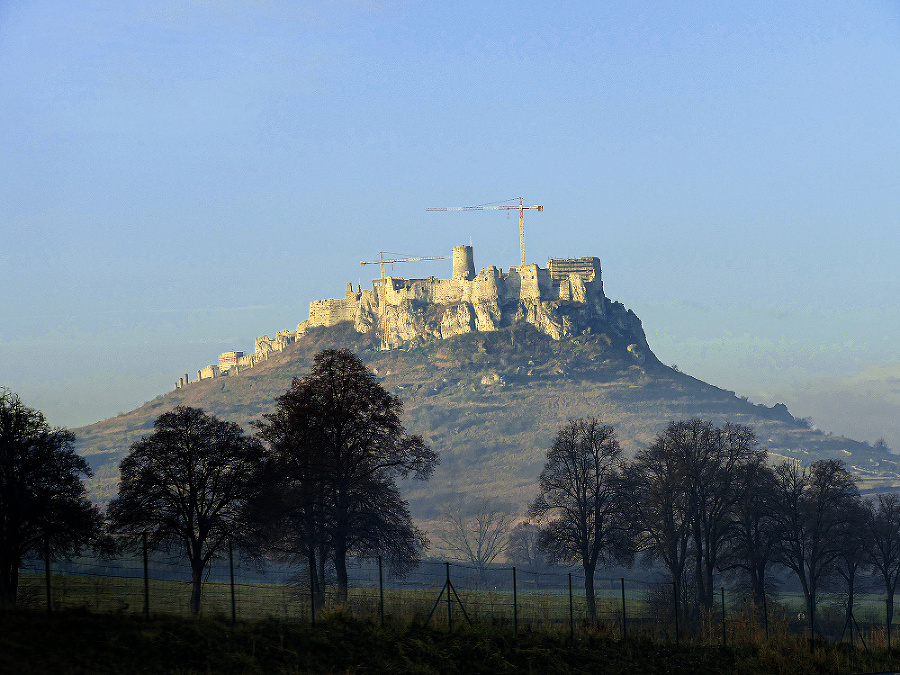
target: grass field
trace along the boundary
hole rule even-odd
[[[452,621],[455,626],[470,622],[561,635],[601,629],[612,638],[624,637],[621,589],[610,584],[597,590],[598,623],[588,623],[583,595],[573,592],[571,608],[567,589],[550,592],[518,592],[515,606],[512,590],[459,590],[449,596],[437,585],[426,588],[384,588],[384,615],[388,621],[422,624],[446,630]],[[51,576],[51,608],[54,612],[77,609],[119,615],[144,615],[145,591],[143,578],[55,574]],[[309,623],[311,614],[308,592],[303,586],[243,582],[234,585],[234,617],[242,621],[274,620]],[[675,639],[675,626],[668,585],[632,584],[626,590],[625,614],[628,634],[666,641]],[[853,641],[875,651],[887,649],[883,601],[877,595],[858,595],[854,614],[860,630],[854,633]],[[766,639],[766,628],[745,599],[728,593],[724,624],[726,641],[752,643]],[[148,580],[149,613],[153,616],[189,617],[190,582]],[[797,594],[783,594],[769,606],[769,639],[779,635],[808,635],[808,623],[802,618],[803,602]],[[326,601],[325,613],[339,611],[344,616],[379,623],[381,618],[381,595],[377,586],[351,588],[347,604],[338,608],[332,596]],[[719,606],[716,611],[689,624],[682,616],[678,638],[685,641],[721,645],[723,622]],[[209,582],[204,584],[201,612],[204,617],[225,620],[232,619],[232,590],[229,583]],[[831,641],[850,641],[850,634],[844,631],[844,609],[825,600],[821,605],[816,632]],[[47,606],[45,578],[42,574],[26,573],[20,579],[19,605],[44,611]],[[894,645],[900,643],[895,627]]]

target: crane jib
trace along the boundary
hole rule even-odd
[[[430,207],[425,210],[430,211],[473,211],[496,210],[519,210],[520,249],[520,260],[523,268],[526,264],[524,234],[524,210],[534,209],[539,211],[543,211],[543,205],[524,206],[523,197],[518,197],[519,205],[491,205],[459,207]]]
[[[478,206],[456,207],[430,207],[425,210],[430,211],[470,211],[493,210],[503,210],[536,209],[542,212],[543,208],[543,205],[523,206],[514,205],[512,206]]]

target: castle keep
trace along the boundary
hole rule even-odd
[[[640,361],[640,354],[650,352],[639,319],[620,303],[609,300],[603,290],[600,260],[595,257],[549,260],[546,270],[535,264],[512,267],[507,271],[491,266],[476,273],[472,246],[457,246],[453,253],[452,278],[409,279],[390,277],[375,279],[371,290],[347,285],[345,298],[320,300],[310,303],[309,318],[298,325],[295,331],[280,331],[273,340],[266,336],[257,337],[254,354],[244,356],[229,352],[219,367],[210,366],[198,372],[198,380],[213,377],[265,360],[270,352],[282,350],[311,327],[328,327],[350,321],[358,332],[377,331],[385,348],[432,339],[440,339],[475,331],[493,331],[524,320],[555,340],[593,332],[616,332],[633,343],[629,348]]]

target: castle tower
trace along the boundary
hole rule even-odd
[[[453,280],[470,280],[474,279],[476,275],[474,265],[473,250],[472,246],[456,246],[453,252]]]

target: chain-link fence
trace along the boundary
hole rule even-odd
[[[712,607],[700,610],[687,591],[670,582],[621,577],[594,576],[595,616],[592,620],[581,569],[534,569],[493,566],[482,569],[456,562],[426,560],[408,574],[397,577],[378,559],[348,560],[349,587],[346,600],[340,599],[332,583],[318,603],[310,591],[309,570],[251,558],[236,549],[214,559],[204,571],[200,612],[206,615],[245,620],[269,619],[310,621],[337,610],[361,619],[411,621],[449,628],[464,622],[567,633],[603,631],[615,637],[642,635],[675,642],[686,640],[714,643],[768,639],[782,633],[804,634],[808,629],[801,601],[784,594],[777,603],[720,588]],[[157,552],[140,550],[114,560],[86,557],[47,562],[43,559],[26,560],[19,573],[18,604],[51,610],[77,607],[99,612],[190,615],[191,572],[184,558]],[[822,604],[816,634],[869,647],[887,646],[892,634],[885,624],[885,605],[877,596],[862,596],[851,615],[842,606]]]

